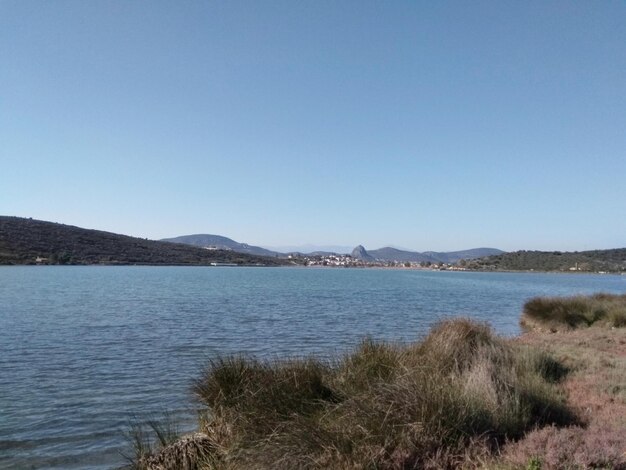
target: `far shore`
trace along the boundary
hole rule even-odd
[[[532,269],[528,270],[512,270],[508,269],[492,270],[480,270],[455,267],[439,268],[420,267],[414,266],[410,267],[398,265],[394,266],[370,265],[340,266],[326,265],[315,265],[307,266],[300,264],[267,265],[259,264],[211,263],[207,264],[169,263],[133,263],[121,262],[99,263],[73,263],[59,264],[28,262],[26,263],[10,263],[0,264],[0,267],[29,266],[61,266],[74,267],[78,266],[87,267],[91,266],[124,267],[142,266],[151,267],[196,267],[219,268],[289,268],[312,269],[351,269],[392,270],[426,272],[484,273],[508,273],[531,274],[553,274],[576,275],[605,275],[626,276],[626,272],[589,271],[539,270]]]

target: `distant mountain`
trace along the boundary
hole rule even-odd
[[[213,249],[230,250],[241,253],[263,256],[279,257],[284,255],[281,253],[260,247],[237,242],[224,236],[208,234],[196,234],[163,239],[162,242],[180,243],[205,248]]]
[[[339,251],[312,251],[314,252],[310,252],[302,253],[300,252],[294,253],[303,256],[313,256],[313,257],[317,256],[321,257],[332,256],[347,254],[349,253],[344,253],[343,251],[337,252]],[[350,251],[349,249],[348,252]]]
[[[352,247],[339,245],[326,245],[304,244],[302,245],[269,246],[264,246],[265,249],[282,253],[297,253],[313,255],[332,254],[347,254],[352,251]]]
[[[467,264],[467,268],[479,270],[533,271],[594,272],[602,271],[609,272],[626,272],[626,248],[616,248],[618,249],[596,250],[577,252],[566,252],[554,251],[550,252],[540,251],[520,251],[500,254],[473,260]]]
[[[262,256],[279,257],[286,258],[290,252],[302,255],[317,256],[327,256],[340,253],[350,253],[353,258],[368,262],[380,261],[385,262],[424,262],[453,264],[463,259],[469,260],[481,257],[505,253],[501,250],[490,248],[478,248],[467,250],[451,252],[435,252],[431,251],[422,253],[390,247],[385,247],[374,250],[366,250],[361,244],[352,250],[339,246],[326,246],[326,248],[338,248],[337,250],[323,249],[308,251],[312,248],[325,248],[317,245],[305,245],[282,248],[301,248],[297,250],[276,251],[261,247],[238,242],[224,236],[208,234],[196,234],[163,239],[160,241],[186,244],[204,248],[230,250],[237,252]]]
[[[424,262],[453,264],[463,259],[469,260],[486,256],[504,253],[502,250],[491,248],[479,248],[453,252],[416,252],[389,247],[366,251],[360,244],[355,250],[359,249],[359,256],[369,256],[374,260],[386,262]]]
[[[0,264],[138,264],[161,265],[208,265],[212,263],[226,263],[252,265],[271,265],[286,264],[283,260],[221,250],[208,250],[191,246],[144,239],[50,222],[16,217],[0,216]]]
[[[423,255],[431,256],[441,262],[452,264],[459,262],[461,259],[470,260],[487,256],[499,255],[505,253],[504,251],[493,248],[475,248],[471,249],[451,252],[422,252]]]
[[[438,261],[433,257],[416,252],[408,251],[390,247],[383,247],[383,248],[367,251],[374,259],[382,261],[412,262],[421,262],[425,261],[436,262]]]
[[[359,245],[353,249],[351,253],[352,258],[363,261],[371,262],[375,261],[375,258],[367,252],[365,248],[361,245]]]

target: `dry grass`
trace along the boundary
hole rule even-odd
[[[600,293],[590,296],[558,297],[538,297],[526,302],[520,323],[527,330],[537,329],[555,332],[591,326],[595,324],[613,327],[626,327],[626,295],[616,295]]]
[[[332,469],[361,468],[457,468],[461,465],[470,466],[483,461],[506,441],[517,439],[538,426],[550,424],[565,425],[576,421],[566,406],[556,384],[564,372],[551,358],[524,345],[512,344],[495,336],[487,325],[461,319],[441,323],[421,342],[408,346],[398,346],[366,340],[351,354],[331,365],[311,359],[269,363],[241,357],[222,359],[211,363],[193,389],[208,411],[201,429],[213,438],[217,452],[206,468],[328,468]]]
[[[523,335],[518,342],[540,350],[547,351],[572,371],[565,379],[561,385],[567,396],[569,406],[580,417],[581,425],[562,428],[548,427],[531,432],[520,441],[505,446],[502,455],[495,468],[525,468],[532,459],[544,470],[601,468],[610,469],[626,469],[626,329],[594,327],[552,334],[544,332],[533,332]]]
[[[179,438],[180,434],[175,418],[167,412],[162,415],[164,416],[154,417],[146,421],[141,421],[135,417],[129,424],[126,436],[132,447],[132,453],[127,455],[121,454],[129,464],[123,468],[129,470],[147,470],[146,459],[159,452],[160,450],[173,443]]]
[[[497,337],[488,325],[464,319],[446,321],[435,326],[424,340],[404,346],[364,340],[353,352],[329,364],[313,359],[266,362],[244,357],[223,358],[211,362],[192,390],[204,408],[199,429],[208,436],[210,454],[194,469],[441,469],[464,468],[547,470],[601,468],[626,470],[626,328],[615,328],[624,324],[626,297],[600,294],[588,298],[534,299],[526,304],[523,319],[532,331],[510,341]]]

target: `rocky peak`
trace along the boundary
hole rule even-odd
[[[359,245],[353,249],[351,254],[352,258],[364,261],[373,261],[374,259],[367,251],[362,245]]]

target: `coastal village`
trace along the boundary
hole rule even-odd
[[[408,262],[379,260],[369,261],[356,258],[348,254],[343,255],[339,254],[315,255],[290,254],[287,258],[292,260],[297,264],[313,267],[343,267],[347,268],[354,267],[369,267],[392,268],[417,269],[430,270],[442,270],[465,271],[466,268],[453,264],[439,263],[433,263],[429,261],[415,262]]]

